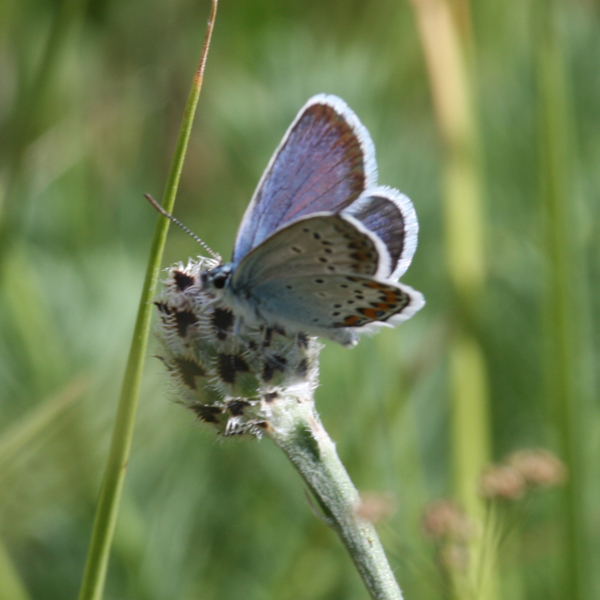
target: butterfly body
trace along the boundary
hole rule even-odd
[[[359,333],[397,324],[413,315],[424,303],[421,293],[395,281],[408,268],[415,250],[418,228],[415,212],[409,199],[396,190],[376,185],[376,167],[373,145],[367,131],[343,101],[333,96],[318,95],[312,98],[299,113],[270,162],[240,225],[231,262],[204,272],[201,285],[226,303],[244,321],[281,329],[289,333],[305,333],[321,336],[346,345],[355,345]]]

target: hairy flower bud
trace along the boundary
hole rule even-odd
[[[161,347],[160,356],[175,383],[181,402],[203,420],[214,425],[220,433],[227,435],[249,433],[260,435],[268,426],[273,404],[278,401],[306,401],[311,398],[318,379],[318,356],[322,346],[315,338],[302,334],[288,335],[285,331],[258,325],[249,325],[209,291],[202,288],[201,273],[215,267],[216,261],[201,257],[196,261],[190,260],[184,268],[182,264],[171,267],[163,291],[155,302],[159,312],[159,320],[156,331]]]

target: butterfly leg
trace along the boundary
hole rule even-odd
[[[271,344],[273,329],[269,327],[268,327],[264,329],[263,343],[263,347],[269,347]]]
[[[234,332],[233,334],[235,338],[239,338],[239,335],[244,324],[244,320],[242,315],[238,315],[235,321]]]

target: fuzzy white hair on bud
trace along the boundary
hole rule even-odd
[[[155,301],[159,314],[159,320],[156,331],[162,349],[160,355],[177,389],[178,399],[202,420],[213,425],[223,435],[239,435],[247,433],[260,436],[269,425],[273,403],[311,399],[318,380],[318,356],[322,346],[315,338],[302,334],[289,335],[283,330],[255,324],[249,325],[229,306],[210,289],[203,287],[203,274],[216,266],[217,261],[201,256],[198,260],[190,260],[187,265],[177,264],[170,268],[162,293]]]

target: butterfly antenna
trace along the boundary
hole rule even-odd
[[[187,227],[184,225],[176,218],[169,213],[149,194],[145,194],[144,196],[157,211],[177,225],[193,238],[198,243],[214,258],[220,262],[222,262],[222,258],[219,254],[215,252],[200,238]]]

